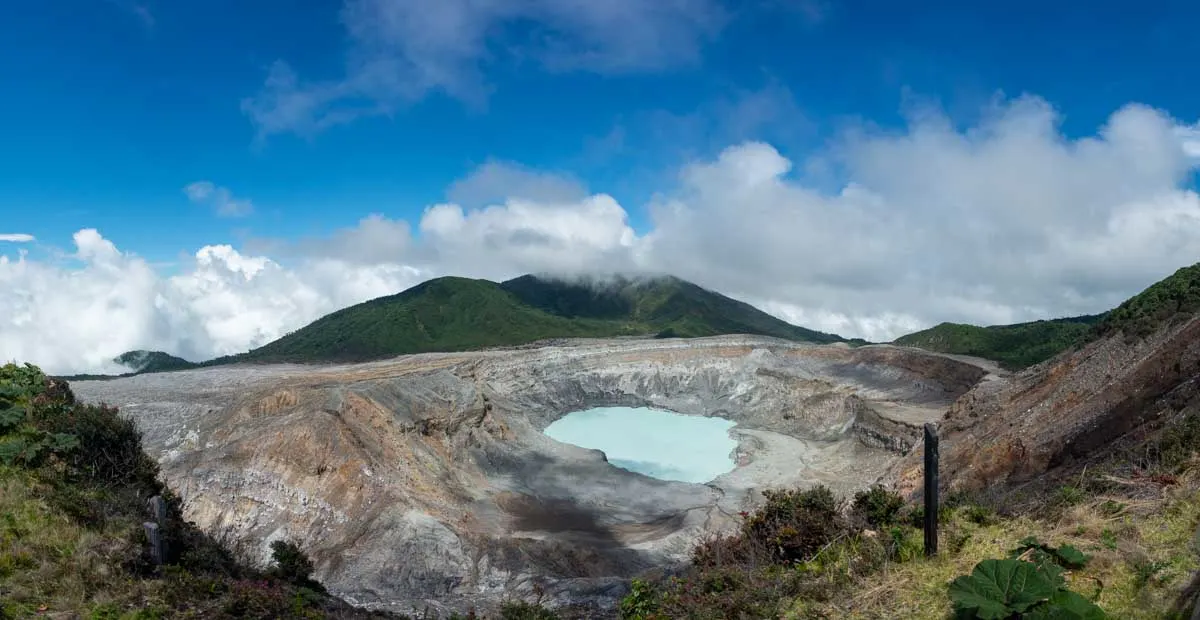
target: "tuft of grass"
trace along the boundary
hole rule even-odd
[[[968,573],[981,560],[1004,557],[1030,535],[1057,545],[1072,545],[1093,556],[1084,568],[1067,572],[1067,587],[1094,601],[1113,618],[1146,619],[1167,617],[1200,565],[1200,550],[1194,537],[1200,524],[1200,485],[1194,479],[1161,501],[1135,501],[1117,497],[1085,498],[1053,519],[1037,519],[1025,516],[995,518],[980,524],[963,505],[950,510],[942,526],[943,539],[955,539],[961,543],[933,558],[913,557],[905,562],[891,562],[878,571],[847,584],[841,594],[824,603],[800,599],[793,604],[786,618],[832,617],[845,618],[898,617],[944,619],[951,607],[946,585],[956,577]]]

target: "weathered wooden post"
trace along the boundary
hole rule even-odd
[[[154,520],[145,522],[143,525],[149,542],[152,561],[157,566],[164,564],[167,556],[166,543],[163,537],[163,529],[166,525],[167,513],[167,506],[163,497],[157,495],[150,498],[147,505],[150,514]]]
[[[162,566],[164,559],[164,555],[163,542],[159,525],[153,522],[144,522],[143,526],[149,543],[152,561],[155,566]]]
[[[939,492],[938,465],[938,439],[935,426],[931,423],[925,423],[924,428],[924,546],[925,554],[928,558],[937,554],[938,536],[937,532],[938,522],[938,496]]]

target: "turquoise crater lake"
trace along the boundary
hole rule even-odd
[[[553,439],[585,448],[603,450],[611,465],[659,479],[695,483],[705,483],[733,469],[736,464],[731,455],[738,444],[728,433],[735,423],[721,418],[692,416],[648,408],[602,407],[571,413],[549,425],[544,432]]]

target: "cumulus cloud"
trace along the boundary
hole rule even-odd
[[[501,279],[525,273],[671,273],[752,303],[798,325],[880,341],[945,320],[994,324],[1103,311],[1182,266],[1200,261],[1200,198],[1189,184],[1199,165],[1195,140],[1200,128],[1141,105],[1118,109],[1093,135],[1071,139],[1060,132],[1056,110],[1036,97],[997,102],[977,125],[963,130],[938,114],[915,114],[905,131],[854,130],[797,163],[764,142],[742,142],[681,169],[676,190],[660,194],[648,206],[651,225],[643,235],[632,230],[626,209],[608,194],[586,192],[581,184],[508,165],[482,168],[450,192],[460,198],[487,199],[483,207],[454,201],[431,205],[415,223],[375,214],[327,237],[275,244],[270,254],[291,258],[283,262],[223,245],[200,248],[191,265],[166,278],[137,257],[119,250],[93,230],[77,233],[74,262],[50,263],[0,255],[0,287],[15,293],[0,298],[0,357],[32,360],[57,371],[101,368],[113,356],[132,348],[158,348],[198,359],[254,347],[345,305],[397,291],[429,277],[450,274]],[[796,167],[820,166],[843,180],[833,189],[808,185]]]
[[[222,217],[243,217],[249,215],[253,212],[253,204],[248,200],[235,198],[228,188],[218,186],[209,181],[197,181],[186,186],[182,189],[191,202],[212,208],[216,214]]]
[[[35,238],[33,235],[21,233],[0,233],[0,242],[25,243],[33,242]]]
[[[702,42],[720,29],[726,18],[717,0],[609,0],[605,2],[573,0],[346,0],[340,15],[350,39],[344,75],[330,80],[304,80],[284,60],[272,64],[262,91],[242,101],[242,109],[258,129],[259,137],[288,132],[309,135],[359,117],[387,113],[436,91],[477,105],[482,102],[489,88],[482,78],[482,67],[506,61],[532,61],[549,71],[589,71],[607,74],[652,71],[697,61]]]
[[[567,174],[533,170],[519,164],[495,161],[487,163],[477,168],[464,178],[453,183],[446,194],[452,202],[469,207],[475,207],[498,203],[510,198],[552,203],[567,203],[580,201],[588,195],[586,185]]]
[[[61,263],[0,256],[0,287],[13,293],[0,298],[0,359],[30,361],[58,374],[83,371],[122,372],[110,359],[131,349],[165,350],[194,360],[235,353],[266,343],[339,307],[407,288],[423,279],[415,270],[389,265],[358,266],[331,259],[315,259],[289,270],[264,257],[243,255],[229,246],[206,246],[196,252],[190,264],[177,275],[164,277],[139,256],[122,251],[92,228],[74,234],[75,252]]]

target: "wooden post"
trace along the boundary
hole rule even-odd
[[[938,543],[938,496],[939,492],[938,461],[938,439],[935,426],[931,423],[925,423],[924,428],[924,544],[925,556],[930,557],[936,555]]]
[[[167,513],[167,508],[165,500],[160,496],[157,495],[150,498],[148,502],[149,511],[155,522],[161,526],[165,524]]]
[[[157,566],[162,566],[164,559],[164,554],[163,543],[160,529],[158,523],[148,522],[144,522],[143,526],[149,543],[152,561]]]

